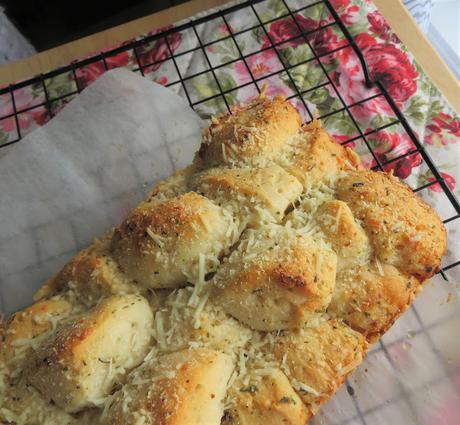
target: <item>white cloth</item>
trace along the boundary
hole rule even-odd
[[[0,65],[9,62],[18,60],[29,56],[37,52],[34,48],[17,29],[5,14],[3,8],[0,7]]]
[[[435,0],[403,0],[404,4],[416,21],[425,33],[428,31],[430,20],[431,12],[435,3]]]

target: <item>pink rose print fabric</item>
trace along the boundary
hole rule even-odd
[[[87,87],[90,83],[94,81],[108,69],[116,67],[122,67],[127,66],[129,61],[129,57],[127,52],[123,52],[115,57],[109,57],[105,59],[105,62],[101,61],[88,65],[83,68],[77,68],[76,73],[77,80],[81,88]]]

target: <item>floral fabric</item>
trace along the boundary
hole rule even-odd
[[[49,120],[48,106],[53,115],[59,112],[73,97],[108,69],[123,66],[143,73],[147,78],[169,87],[188,99],[200,115],[205,118],[253,98],[264,84],[269,95],[286,95],[300,110],[306,121],[317,115],[337,141],[353,147],[361,156],[367,166],[372,167],[382,164],[384,169],[391,170],[414,189],[424,187],[419,193],[439,211],[443,219],[451,218],[456,212],[409,137],[396,119],[389,104],[377,90],[365,86],[360,62],[325,5],[311,0],[266,0],[189,29],[177,32],[114,55],[107,50],[103,59],[28,87],[13,91],[14,101],[9,94],[0,95],[0,144],[11,142]],[[372,79],[381,81],[412,127],[439,169],[445,182],[455,195],[459,197],[460,168],[456,164],[459,159],[460,119],[434,86],[373,4],[367,0],[330,0],[332,5],[346,25],[366,59]],[[445,264],[456,262],[458,224],[450,232],[451,245]],[[14,117],[14,106],[19,115]],[[343,106],[349,106],[349,113]]]

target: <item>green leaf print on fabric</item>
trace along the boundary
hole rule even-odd
[[[300,13],[305,17],[307,17],[313,20],[318,22],[323,19],[328,15],[327,7],[323,4],[318,4],[316,5],[308,8],[301,11]]]
[[[377,128],[385,126],[390,124],[396,121],[396,118],[392,116],[386,116],[382,114],[383,115],[378,115],[372,119],[371,124],[372,128]]]
[[[443,106],[440,101],[441,100],[433,100],[431,103],[428,117],[429,119],[430,120],[439,115],[443,108]]]
[[[367,23],[362,21],[358,21],[358,22],[348,27],[348,29],[350,33],[353,37],[359,34],[364,33],[366,32],[368,27]]]
[[[254,37],[258,43],[258,44],[262,44],[263,42],[262,37],[264,34],[264,32],[262,28],[260,27],[255,27],[251,32]]]
[[[346,111],[342,111],[340,112],[324,118],[323,122],[323,126],[330,131],[336,133],[340,134],[344,136],[352,136],[356,134],[356,128],[353,123]]]
[[[212,45],[207,49],[212,49],[212,53],[218,54],[227,55],[233,58],[234,57],[238,57],[239,53],[237,48],[234,43],[231,39],[226,39],[218,43]]]
[[[306,93],[304,96],[308,101],[316,105],[320,105],[325,103],[331,98],[327,89],[323,87],[318,89],[311,92]],[[321,112],[320,115],[322,115]],[[326,108],[321,108],[324,109]]]
[[[265,22],[274,19],[274,18],[283,16],[289,13],[284,5],[283,1],[275,0],[271,0],[271,1],[259,4],[258,10],[258,14],[262,21]],[[261,12],[260,9],[264,9]]]
[[[8,133],[6,133],[0,130],[0,145],[2,145],[8,142],[9,140],[9,138]]]
[[[407,118],[411,119],[413,121],[418,125],[423,124],[426,114],[426,109],[429,103],[423,97],[419,95],[415,95],[410,99],[405,108],[404,112]]]
[[[52,100],[76,91],[77,91],[77,87],[71,72],[58,75],[45,81],[45,86],[48,93],[49,100]]]
[[[293,66],[301,62],[308,60],[314,56],[311,50],[307,44],[302,44],[295,47],[291,46],[282,49],[278,49],[283,62],[287,66]]]
[[[201,101],[205,99],[210,98],[219,94],[219,89],[217,84],[211,73],[207,73],[193,78],[185,81],[185,86],[193,103]]]
[[[315,62],[310,63],[302,64],[290,70],[291,76],[299,90],[303,91],[308,90],[321,84],[326,81],[327,78],[323,72],[320,66]],[[288,85],[293,86],[289,78],[286,82]],[[296,87],[291,87],[294,89]]]

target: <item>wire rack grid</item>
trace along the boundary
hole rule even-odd
[[[172,63],[178,78],[166,85],[178,88],[193,109],[199,109],[200,105],[219,99],[225,104],[227,110],[231,112],[230,95],[237,90],[251,86],[259,93],[265,80],[282,73],[290,80],[294,93],[287,98],[302,108],[307,122],[316,116],[311,106],[304,98],[305,94],[326,87],[340,100],[341,107],[317,117],[324,119],[334,114],[344,113],[356,129],[356,135],[340,142],[347,145],[360,141],[367,146],[377,170],[388,170],[392,163],[415,154],[420,155],[434,178],[426,184],[411,188],[417,193],[431,186],[439,185],[456,213],[444,220],[446,224],[460,219],[460,205],[413,129],[381,81],[374,81],[366,64],[365,55],[360,50],[345,24],[328,0],[311,1],[302,8],[293,9],[286,0],[282,0],[286,13],[277,16],[270,20],[263,20],[257,10],[257,5],[265,0],[242,2],[168,29],[124,44],[118,47],[70,64],[42,75],[0,89],[0,95],[11,95],[12,113],[0,119],[14,119],[18,137],[0,146],[4,147],[17,142],[22,138],[19,122],[20,114],[28,109],[18,110],[16,106],[15,90],[34,85],[40,86],[44,94],[44,102],[33,105],[30,109],[44,107],[49,118],[55,114],[54,103],[69,100],[84,89],[78,75],[86,66],[96,63],[102,63],[105,70],[112,68],[111,59],[124,52],[129,52],[136,61],[133,70],[143,75],[153,66],[158,66],[167,61]],[[371,88],[369,96],[349,105],[328,72],[325,58],[343,49],[352,49],[362,67],[363,85]],[[279,46],[291,40],[286,38],[279,42],[271,39],[266,25],[280,19],[291,19],[298,29],[294,38],[301,38],[313,54],[300,63],[290,64],[279,53]],[[404,154],[383,162],[369,142],[368,137],[392,126],[400,126],[413,143],[413,149]],[[373,129],[363,129],[354,116],[353,108],[380,97],[384,98],[391,108],[394,118],[391,122]],[[324,81],[305,90],[299,88],[292,75],[293,68],[315,61],[324,74]],[[281,65],[277,71],[259,77],[255,76],[249,62],[253,56],[270,49],[275,51]],[[250,78],[247,82],[225,89],[218,74],[220,67],[239,61],[243,64]],[[226,39],[232,39],[239,54],[224,64],[213,64],[208,48]],[[269,45],[244,55],[237,40],[238,36],[253,30],[260,31],[269,41]],[[415,307],[410,308],[419,326],[418,332],[424,334],[431,349],[437,355],[445,373],[438,379],[450,379],[449,367],[438,351],[429,331],[438,324],[426,325]],[[317,6],[322,6],[329,18],[321,21],[316,28],[306,31],[298,20],[298,12]],[[332,26],[340,28],[343,38],[342,42],[332,50],[322,51],[315,46],[317,39],[325,29]],[[188,81],[205,74],[209,75],[215,88],[208,96],[197,99],[192,96],[188,87]],[[70,75],[75,84],[75,90],[52,98],[47,87],[47,80],[62,75]],[[200,26],[215,19],[220,19],[225,27],[225,35],[217,40],[206,40],[200,33]],[[193,73],[181,71],[180,61],[185,55],[201,53],[208,67]],[[148,62],[140,59],[139,53],[143,46],[161,42],[168,53],[158,61]],[[177,52],[171,45],[172,36],[187,30],[196,37],[197,46]],[[229,22],[229,16],[236,12],[241,13],[250,12],[256,19],[253,26],[235,32]],[[361,408],[357,399],[352,397],[355,413],[353,417],[339,423],[344,424],[352,422],[369,423],[367,416],[383,406],[377,406],[366,411]],[[402,399],[411,412],[415,414],[415,408],[403,385],[399,385],[398,399]],[[382,353],[397,371],[389,352],[392,346],[381,341],[373,351]],[[447,271],[460,266],[460,260],[444,265],[439,273],[448,282]],[[347,382],[347,389],[352,386]]]

